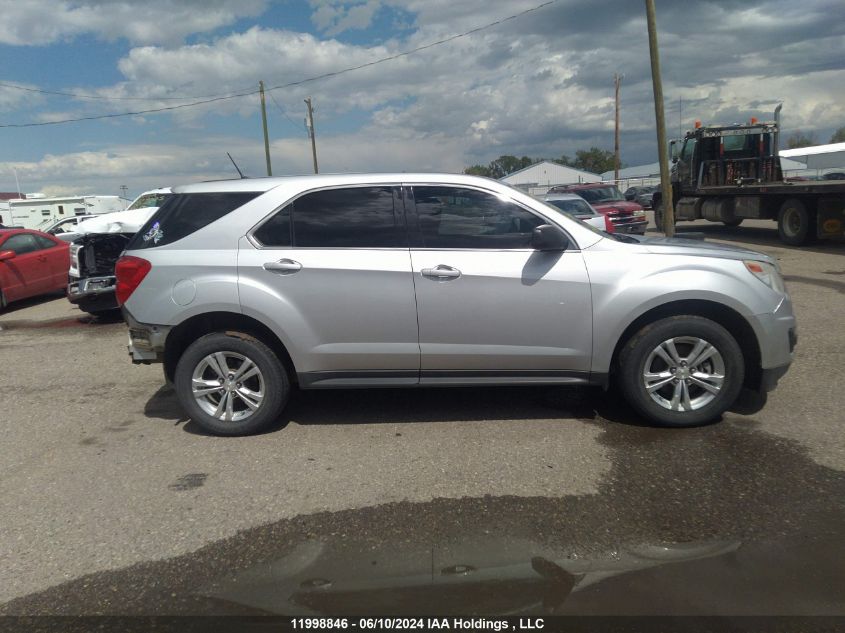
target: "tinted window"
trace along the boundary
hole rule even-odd
[[[293,202],[293,239],[296,247],[321,247],[336,248],[367,247],[371,248],[386,247],[407,247],[404,228],[399,225],[394,210],[394,195],[391,187],[360,187],[314,192],[303,196]]]
[[[291,235],[291,225],[290,218],[292,205],[288,205],[279,211],[263,224],[254,234],[255,238],[265,246],[276,247],[288,247],[292,244]]]
[[[141,208],[156,207],[160,207],[166,198],[170,197],[171,194],[165,193],[155,193],[141,196],[128,207],[127,210],[132,210]]]
[[[576,200],[572,199],[568,199],[560,200],[549,200],[545,202],[561,210],[577,216],[591,216],[596,215],[596,212],[590,207],[586,201],[580,199]]]
[[[16,234],[8,238],[2,246],[0,246],[0,250],[13,250],[17,255],[21,255],[35,251],[40,249],[34,236],[30,234]]]
[[[185,237],[219,219],[258,196],[262,192],[219,192],[215,193],[175,194],[167,198],[162,205],[134,237],[126,248],[130,250],[147,248],[169,244]]]
[[[413,187],[414,196],[424,248],[514,249],[529,248],[534,228],[546,222],[511,202],[500,199],[493,195],[473,190],[450,187]]]
[[[34,237],[36,241],[37,245],[39,249],[46,249],[55,247],[57,245],[53,241],[43,236],[39,235],[35,235]]]

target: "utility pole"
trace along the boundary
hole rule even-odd
[[[615,147],[614,170],[614,179],[618,184],[620,165],[620,101],[619,96],[621,80],[625,76],[614,73],[615,93]]]
[[[16,167],[13,167],[13,170],[15,178],[17,192],[18,196],[22,198],[23,197],[23,193],[21,191]]]
[[[316,147],[314,123],[313,120],[313,111],[311,98],[309,97],[304,100],[307,105],[307,125],[311,141],[313,162],[314,173],[318,174],[318,167]]]
[[[267,176],[272,176],[271,161],[270,156],[268,131],[264,86],[264,82],[259,80],[259,86],[262,118],[265,152],[267,172]]]
[[[663,95],[656,28],[654,0],[645,0],[652,75],[659,158],[661,182],[661,202],[663,210],[663,233],[668,237],[674,236],[674,209],[672,188],[669,171],[665,124]]]
[[[682,117],[682,97],[679,97],[679,139],[683,139]]]

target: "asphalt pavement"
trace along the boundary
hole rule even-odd
[[[781,246],[770,222],[749,222],[736,229],[698,223],[678,228],[705,232],[708,238],[751,247],[779,258],[800,324],[796,361],[761,411],[729,414],[712,426],[678,430],[651,428],[601,389],[535,388],[296,392],[281,422],[268,433],[250,438],[210,438],[185,419],[158,366],[133,366],[128,359],[124,323],[87,317],[60,296],[14,304],[0,315],[0,426],[0,614],[322,613],[449,612],[845,614],[841,560],[845,560],[845,445],[842,379],[845,360],[845,245],[829,244],[800,249]]]

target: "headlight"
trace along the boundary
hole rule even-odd
[[[785,293],[785,286],[776,266],[764,262],[752,260],[745,260],[743,263],[749,272],[750,272],[758,279],[775,291],[781,293]]]
[[[636,210],[632,212],[632,215],[635,217],[640,217],[645,216],[645,211],[643,210]]]

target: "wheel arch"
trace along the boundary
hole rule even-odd
[[[715,301],[695,299],[686,299],[669,302],[652,308],[640,315],[627,326],[617,341],[611,358],[610,369],[611,376],[618,370],[618,359],[620,351],[633,335],[647,325],[668,317],[685,315],[698,316],[710,319],[725,328],[734,338],[742,351],[745,364],[744,386],[753,390],[759,390],[762,372],[761,365],[761,352],[757,336],[752,326],[739,312],[724,304]]]
[[[269,347],[280,359],[292,382],[296,382],[297,376],[291,356],[280,338],[266,325],[253,317],[238,313],[223,311],[218,311],[196,315],[184,321],[170,331],[166,339],[164,357],[164,372],[168,381],[173,381],[177,363],[187,347],[202,336],[215,332],[235,332],[256,338]]]

